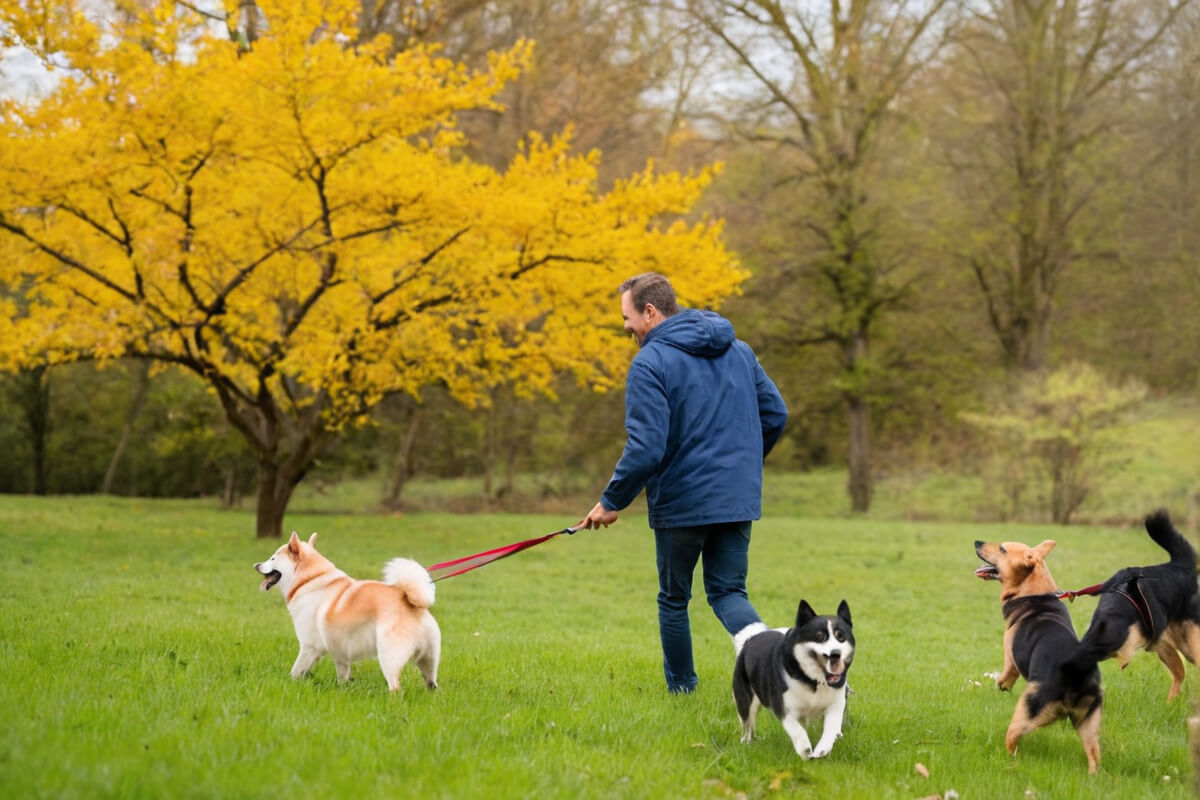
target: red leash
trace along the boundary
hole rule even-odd
[[[437,571],[454,570],[432,578],[435,582],[442,579],[452,577],[478,568],[544,542],[561,534],[573,534],[577,532],[577,528],[567,527],[546,535],[515,543],[479,553],[430,566],[426,570],[432,575]]]
[[[1097,584],[1078,590],[1071,591],[1067,590],[1061,590],[1057,592],[1057,596],[1061,599],[1066,599],[1071,602],[1076,596],[1087,596],[1099,594],[1104,584]]]

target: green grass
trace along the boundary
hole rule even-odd
[[[770,625],[788,625],[801,597],[828,614],[844,596],[852,606],[858,643],[845,736],[825,761],[800,762],[777,721],[764,710],[756,743],[742,746],[729,688],[733,649],[701,597],[692,606],[700,689],[693,696],[669,697],[664,691],[657,640],[653,541],[641,516],[627,513],[615,528],[555,539],[535,549],[439,584],[434,611],[444,634],[439,691],[427,692],[412,666],[402,676],[403,691],[390,696],[374,661],[356,665],[353,682],[339,686],[327,660],[304,682],[287,678],[297,645],[279,592],[261,593],[251,565],[274,548],[253,538],[250,512],[222,512],[196,501],[0,497],[0,708],[0,794],[6,797],[489,797],[704,798],[797,796],[915,798],[955,789],[962,798],[1191,797],[1192,772],[1187,753],[1186,719],[1200,682],[1191,666],[1183,700],[1167,705],[1168,674],[1153,656],[1140,654],[1124,672],[1106,662],[1102,772],[1089,778],[1079,740],[1064,722],[1032,733],[1014,758],[1004,753],[1003,736],[1016,697],[996,690],[984,674],[1000,668],[1002,627],[997,585],[975,579],[974,539],[1059,540],[1049,562],[1062,588],[1096,583],[1121,565],[1161,561],[1162,554],[1136,529],[772,518],[755,525],[750,595]],[[321,549],[352,576],[376,577],[385,559],[402,554],[431,563],[555,530],[565,519],[550,516],[421,514],[353,517],[326,513],[289,515],[287,526],[318,533]],[[1095,600],[1082,597],[1071,607],[1077,628],[1084,628]]]

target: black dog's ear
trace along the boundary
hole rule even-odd
[[[848,604],[844,598],[839,605],[837,611],[837,616],[847,623],[848,625],[852,625],[851,614]]]
[[[806,600],[801,600],[797,612],[795,627],[800,628],[817,615],[812,607],[808,604]]]

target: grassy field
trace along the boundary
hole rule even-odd
[[[555,539],[535,549],[439,584],[435,611],[445,642],[439,691],[427,692],[411,666],[403,675],[403,691],[390,696],[374,662],[357,665],[352,683],[340,687],[327,660],[304,682],[287,678],[297,645],[279,592],[261,593],[252,566],[274,548],[253,538],[250,511],[223,512],[197,501],[0,497],[0,708],[0,794],[6,797],[197,797],[694,798],[783,797],[917,798],[954,790],[960,798],[1193,797],[1185,724],[1200,681],[1191,666],[1183,700],[1167,705],[1168,675],[1154,657],[1142,654],[1123,672],[1106,662],[1102,771],[1089,778],[1079,740],[1065,722],[1031,734],[1013,758],[1004,753],[1003,736],[1016,697],[996,690],[986,674],[1000,668],[1002,627],[997,585],[975,579],[974,539],[1059,540],[1049,561],[1060,586],[1072,589],[1098,582],[1121,565],[1162,561],[1162,555],[1137,528],[1051,527],[772,517],[754,527],[750,597],[771,625],[788,625],[802,597],[827,614],[845,597],[853,610],[858,645],[845,735],[825,761],[801,762],[770,712],[762,712],[757,742],[744,746],[729,693],[732,647],[700,596],[692,606],[700,686],[693,696],[666,695],[658,651],[652,538],[639,514],[626,514],[615,528]],[[402,554],[428,564],[548,532],[575,520],[549,516],[414,514],[396,517],[296,513],[286,523],[305,534],[318,530],[323,552],[354,576],[376,578],[385,559]],[[1084,628],[1096,601],[1081,597],[1071,608],[1077,629]]]

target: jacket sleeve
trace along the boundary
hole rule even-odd
[[[764,459],[777,442],[783,431],[788,417],[788,411],[785,403],[776,386],[756,360],[755,365],[755,376],[760,420],[763,438],[763,455]]]
[[[625,399],[625,423],[627,438],[623,453],[601,498],[601,503],[606,509],[620,511],[633,502],[657,470],[665,454],[670,421],[670,413],[666,388],[659,374],[646,364],[646,359],[635,359],[627,375]]]

